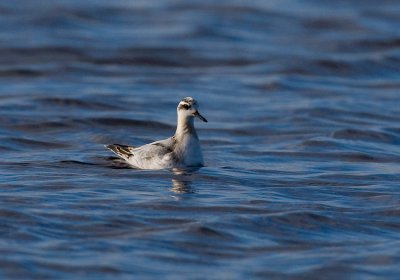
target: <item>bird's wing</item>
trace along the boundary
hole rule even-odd
[[[135,158],[142,160],[152,160],[155,158],[161,158],[165,155],[169,153],[173,152],[174,146],[174,142],[169,138],[164,140],[158,141],[136,148],[132,151],[134,155]]]
[[[158,141],[135,148],[135,147],[114,144],[105,146],[124,159],[134,166],[141,168],[150,169],[155,168],[163,163],[165,156],[170,154],[173,152],[175,145],[175,140],[173,136],[169,138],[164,140]]]

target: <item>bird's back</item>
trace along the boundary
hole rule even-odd
[[[138,147],[134,147],[115,144],[111,145],[107,145],[107,147],[119,156],[125,160],[131,165],[138,168],[145,169],[157,169],[173,167],[176,165],[176,161],[174,153],[175,141],[174,136],[164,140],[158,141],[151,143]]]

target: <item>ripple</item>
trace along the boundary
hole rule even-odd
[[[146,127],[154,129],[171,129],[175,128],[170,125],[159,122],[153,121],[148,121],[136,120],[120,118],[92,118],[88,120],[89,122],[105,126],[120,127]]]
[[[0,101],[1,166],[0,171],[0,271],[4,279],[75,279],[109,279],[198,278],[223,279],[262,278],[278,279],[351,278],[397,279],[399,248],[400,113],[398,102],[400,63],[398,27],[400,3],[393,0],[381,1],[378,6],[372,1],[218,1],[93,1],[20,1],[3,1],[0,5]],[[103,143],[129,143],[140,145],[172,135],[176,118],[176,101],[191,95],[200,101],[202,111],[211,121],[206,124],[196,122],[206,164],[202,169],[181,171],[134,169],[104,149]]]
[[[46,97],[48,98],[43,98],[37,99],[38,102],[43,104],[47,106],[73,107],[74,107],[85,110],[89,109],[96,110],[101,110],[105,109],[109,110],[119,108],[117,106],[100,102],[97,102],[93,100],[88,101],[70,98],[52,97]]]
[[[399,139],[393,135],[387,133],[371,131],[363,131],[355,129],[346,129],[344,130],[340,130],[332,133],[332,137],[334,138],[341,139],[356,140],[365,141],[369,141],[385,143],[393,143],[391,144],[399,143]]]
[[[3,139],[6,143],[10,143],[11,145],[15,145],[18,147],[26,148],[43,149],[56,149],[69,147],[69,145],[64,143],[58,142],[49,142],[37,140],[22,138],[18,138],[13,137],[9,138]]]

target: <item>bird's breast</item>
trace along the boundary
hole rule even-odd
[[[180,151],[180,156],[186,166],[196,166],[203,165],[203,158],[201,149],[199,141],[197,137],[187,137],[187,138],[183,140],[182,145]]]

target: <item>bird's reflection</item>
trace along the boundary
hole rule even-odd
[[[192,185],[193,183],[193,173],[194,173],[201,168],[196,167],[198,168],[188,168],[184,169],[178,168],[173,168],[172,170],[173,176],[171,182],[172,180],[172,186],[171,191],[177,194],[182,194],[195,193],[195,191]]]

